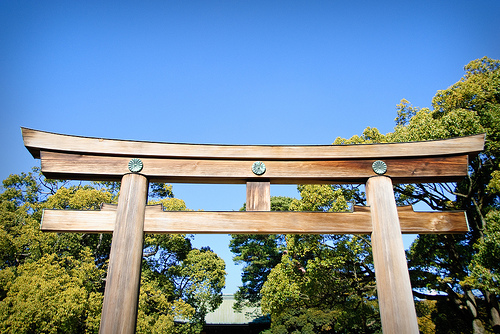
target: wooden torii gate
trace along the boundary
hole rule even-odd
[[[467,175],[469,158],[483,150],[485,135],[479,135],[436,141],[384,144],[333,146],[248,146],[180,144],[116,140],[63,135],[22,128],[24,143],[34,158],[41,158],[41,171],[47,178],[60,179],[122,181],[117,206],[105,206],[99,211],[44,210],[41,227],[42,231],[101,233],[113,233],[100,327],[100,333],[135,333],[144,233],[157,233],[312,234],[371,234],[377,288],[382,324],[384,333],[419,333],[412,293],[401,233],[462,233],[469,230],[464,212],[414,212],[411,207],[396,207],[392,183],[453,182]],[[247,184],[247,212],[164,212],[161,208],[146,206],[149,181],[153,182],[192,183]],[[366,184],[367,207],[356,207],[349,213],[301,212],[270,212],[270,183],[277,184],[334,184],[343,183]]]

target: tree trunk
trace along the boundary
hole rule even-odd
[[[487,302],[487,306],[489,311],[491,325],[494,332],[495,333],[500,333],[500,316],[498,299],[497,299],[496,295],[488,291],[482,292],[485,296]]]
[[[466,293],[466,304],[469,311],[473,319],[472,321],[473,333],[476,334],[484,334],[485,330],[482,321],[479,319],[478,314],[476,299],[471,290],[467,290]]]

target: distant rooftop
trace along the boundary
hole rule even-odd
[[[233,308],[236,302],[234,295],[223,295],[223,301],[219,308],[212,312],[207,314],[205,319],[207,325],[217,325],[215,324],[227,325],[246,324],[258,322],[266,322],[259,308],[243,308],[242,312],[236,312]]]

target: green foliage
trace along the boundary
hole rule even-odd
[[[169,273],[173,276],[176,283],[176,294],[196,309],[196,318],[203,322],[204,318],[207,313],[216,309],[222,302],[221,292],[225,284],[225,262],[209,249],[193,249],[188,253],[186,258],[179,264],[169,268]]]
[[[355,136],[350,139],[337,138],[334,143],[345,144],[415,141],[447,138],[482,133],[486,133],[485,151],[470,164],[470,173],[468,178],[456,184],[440,184],[396,185],[397,200],[404,204],[423,202],[435,210],[466,210],[471,232],[465,235],[422,235],[417,238],[408,254],[410,272],[415,296],[437,301],[438,312],[430,312],[438,333],[446,327],[449,333],[471,332],[480,333],[489,330],[500,331],[498,300],[499,296],[498,283],[499,233],[498,229],[500,178],[498,159],[500,143],[500,61],[484,57],[469,63],[465,68],[465,76],[447,89],[438,91],[432,101],[432,109],[414,107],[404,99],[397,107],[398,115],[394,132],[382,136],[369,127],[361,137]],[[454,322],[448,319],[461,319]]]
[[[437,117],[441,117],[453,112],[462,111],[470,111],[478,118],[488,137],[486,151],[497,155],[500,147],[500,126],[499,122],[500,104],[500,61],[491,59],[487,57],[472,61],[464,67],[466,72],[463,78],[446,90],[438,91],[432,102]]]
[[[104,203],[116,203],[119,192],[119,183],[103,182],[88,184],[70,184],[63,181],[47,180],[33,173],[12,175],[3,182],[3,188],[0,194],[0,333],[98,333],[104,286],[112,235],[76,233],[41,233],[39,226],[43,209],[97,210]],[[221,303],[221,291],[224,285],[225,265],[222,259],[208,249],[193,249],[189,238],[183,235],[146,235],[144,245],[144,260],[137,327],[137,333],[200,333],[205,313],[215,308]],[[161,204],[168,210],[188,210],[184,201],[173,197],[172,186],[165,184],[151,184],[152,203]]]
[[[346,199],[344,196],[342,189],[327,185],[300,185],[297,187],[302,199],[293,201],[290,206],[291,211],[330,211],[334,212],[345,211],[348,209],[348,204]]]
[[[429,334],[436,333],[436,325],[432,319],[433,315],[437,310],[436,301],[424,300],[420,301],[417,301],[415,304],[416,313],[418,318],[418,322],[419,328],[421,333],[425,334]]]
[[[270,332],[275,333],[307,332],[314,333],[333,333],[342,328],[351,328],[351,333],[374,333],[380,328],[377,306],[374,299],[375,287],[369,241],[366,237],[355,236],[304,235],[267,236],[252,235],[243,237],[232,236],[233,252],[237,254],[236,259],[246,264],[244,274],[247,284],[240,288],[240,298],[257,304],[261,301],[262,311],[271,315],[272,325]],[[349,203],[361,198],[361,193],[358,187],[342,187],[326,185],[299,185],[298,189],[302,199],[290,199],[289,210],[312,211],[345,211],[350,207]]]
[[[171,284],[165,284],[160,276],[149,270],[144,270],[141,277],[141,287],[139,299],[138,321],[137,326],[137,333],[143,334],[156,333],[179,333],[192,334],[199,333],[202,327],[200,323],[195,321],[195,308],[191,305],[180,299],[173,298],[173,288]],[[176,324],[173,320],[182,320],[183,323]]]
[[[112,200],[112,194],[102,189],[100,191],[89,186],[78,187],[74,187],[68,188],[63,187],[58,189],[55,194],[49,197],[44,204],[45,208],[58,209],[89,210],[97,210],[101,208],[102,203],[110,203]]]
[[[500,211],[495,210],[489,212],[486,216],[487,225],[484,233],[484,237],[478,240],[478,242],[474,245],[477,251],[470,266],[472,273],[470,277],[470,284],[480,289],[489,291],[496,296],[500,296],[500,218]]]
[[[464,77],[447,89],[438,91],[432,101],[432,109],[415,107],[403,99],[397,106],[396,124],[393,132],[382,134],[375,128],[368,127],[363,132],[348,139],[337,137],[333,143],[339,145],[434,140],[481,133],[486,133],[485,151],[470,163],[468,177],[459,183],[395,185],[397,203],[408,205],[422,202],[436,210],[466,210],[471,232],[464,235],[419,235],[407,254],[414,295],[421,299],[416,303],[421,331],[431,333],[471,333],[500,332],[499,287],[500,229],[500,166],[498,162],[500,150],[500,61],[484,57],[466,64]],[[309,332],[375,332],[379,330],[369,239],[361,236],[287,236],[279,245],[282,257],[267,276],[253,276],[253,286],[261,286],[262,308],[272,316],[272,333]],[[290,206],[291,210],[334,211],[345,210],[352,203],[365,204],[365,195],[360,188],[349,186],[305,185],[298,187],[302,199],[293,201]],[[254,251],[244,261],[250,267],[263,259]],[[240,245],[253,244],[256,239],[249,235],[249,242],[239,241]],[[262,255],[273,254],[273,250],[267,249]],[[322,321],[315,323],[313,314]]]
[[[271,198],[271,211],[291,211],[290,206],[293,200],[293,199],[289,197],[279,196],[274,196],[272,197]]]
[[[82,253],[81,260],[77,260],[71,257],[60,258],[55,254],[45,256],[34,262],[29,262],[15,268],[11,267],[0,271],[0,281],[4,282],[5,296],[0,302],[0,328],[3,333],[72,333],[96,332],[99,326],[100,314],[100,306],[102,302],[102,296],[99,292],[101,283],[102,270],[95,267],[90,250],[86,249]]]
[[[174,198],[173,189],[172,185],[163,183],[151,183],[149,193],[150,193],[150,197],[161,198]]]
[[[300,334],[305,333],[309,334],[322,333],[337,333],[335,324],[335,320],[338,316],[335,311],[320,309],[297,309],[293,310],[289,310],[278,319],[274,320],[273,328],[263,333],[283,334],[292,333]]]
[[[147,203],[150,205],[156,205],[160,204],[162,205],[164,210],[169,211],[186,211],[187,207],[184,201],[180,199],[176,198],[161,198],[163,199],[152,200]]]
[[[229,247],[234,255],[233,260],[239,264],[244,264],[242,271],[242,285],[235,295],[237,302],[236,309],[241,310],[245,305],[252,306],[259,305],[261,296],[260,291],[272,268],[280,262],[282,246],[284,241],[284,235],[266,235],[259,234],[255,235],[232,235]],[[285,197],[280,196],[276,197],[271,197],[271,211],[289,211],[293,198]],[[244,204],[242,210],[246,209]]]
[[[39,193],[41,189],[35,178],[34,178],[32,173],[26,174],[27,173],[22,173],[18,175],[17,174],[11,175],[6,179],[2,183],[5,190],[1,195],[1,200],[7,200],[11,201],[13,206],[20,206],[24,204],[32,204],[38,202],[40,194]]]
[[[287,246],[281,261],[271,272],[262,289],[262,310],[272,316],[272,331],[278,333],[284,325],[289,331],[310,329],[317,333],[334,333],[340,330],[352,333],[375,333],[380,327],[377,305],[375,298],[375,283],[369,243],[364,236],[347,236],[287,235]],[[293,329],[292,325],[297,321],[302,323],[303,327]],[[321,318],[321,326],[316,322]]]

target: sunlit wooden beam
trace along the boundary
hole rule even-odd
[[[218,234],[300,234],[304,233],[321,234],[370,234],[372,230],[370,211],[368,207],[356,207],[353,212],[332,213],[318,212],[277,212],[255,211],[250,212],[176,211],[163,211],[160,207],[148,207],[145,212],[144,233],[191,234],[197,233]],[[66,232],[109,233],[113,231],[116,212],[112,206],[106,206],[102,211],[44,210],[41,226],[42,230],[48,232]],[[414,212],[410,209],[403,207],[398,210],[402,233],[414,234],[433,233],[461,233],[469,231],[464,212]]]

